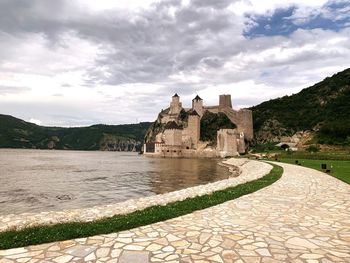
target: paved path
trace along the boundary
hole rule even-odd
[[[92,262],[144,263],[153,262],[256,262],[305,262],[309,263],[350,262],[350,186],[328,175],[306,168],[284,164],[280,164],[285,169],[282,178],[271,186],[254,193],[220,205],[167,221],[118,233],[17,249],[0,251],[0,262]]]

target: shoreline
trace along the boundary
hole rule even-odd
[[[135,199],[130,199],[126,201],[112,204],[87,208],[70,209],[59,211],[32,213],[12,214],[0,216],[0,232],[11,230],[19,230],[30,227],[75,222],[89,222],[104,218],[112,217],[118,215],[125,215],[137,211],[145,209],[152,206],[165,206],[166,204],[208,194],[244,183],[255,180],[262,177],[270,172],[273,167],[269,164],[252,160],[231,158],[222,162],[225,166],[236,166],[240,172],[239,176],[230,178],[207,184],[201,185],[167,193]]]

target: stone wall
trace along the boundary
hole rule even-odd
[[[204,110],[207,110],[212,113],[217,114],[219,113],[219,107],[217,106],[206,106],[205,105]]]
[[[252,112],[251,110],[243,109],[236,111],[230,108],[224,108],[219,110],[224,113],[225,113],[232,122],[236,124],[238,132],[243,132],[246,139],[249,141],[253,139],[253,121]]]
[[[180,129],[166,129],[163,134],[164,143],[167,145],[174,146],[181,146],[182,144],[182,130]]]
[[[221,157],[231,156],[235,156],[239,155],[238,151],[237,138],[237,131],[234,129],[220,129],[217,133],[217,148],[219,153]]]
[[[191,138],[191,143],[192,148],[197,149],[199,140],[200,138],[200,117],[197,115],[190,115],[188,118],[188,126],[183,131],[183,137],[187,136]]]
[[[246,139],[249,141],[253,139],[253,120],[252,111],[247,109],[242,109],[237,111],[232,109],[233,108],[226,107],[212,106],[211,106],[204,107],[204,110],[208,110],[209,112],[217,114],[217,113],[221,112],[225,114],[237,127],[237,130],[244,133]]]

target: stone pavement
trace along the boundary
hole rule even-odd
[[[0,251],[0,262],[55,262],[59,263],[70,262],[101,262],[136,263],[161,262],[249,262],[302,262],[307,263],[350,262],[350,186],[326,174],[303,167],[286,164],[280,164],[284,169],[284,173],[281,179],[272,185],[257,192],[220,205],[177,218],[143,227],[117,233],[23,248]]]

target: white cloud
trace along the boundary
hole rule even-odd
[[[106,10],[114,9],[116,8],[127,9],[132,10],[140,8],[148,8],[154,3],[156,3],[160,1],[158,0],[121,0],[117,1],[113,0],[101,0],[97,1],[93,0],[84,0],[80,1],[80,5],[85,5],[90,9],[94,11],[98,11],[100,12]]]
[[[41,125],[42,122],[39,120],[34,118],[30,118],[29,121],[29,122],[39,125]]]
[[[250,13],[263,14],[271,13],[275,10],[279,8],[286,8],[294,5],[299,6],[303,8],[311,8],[320,7],[329,1],[327,0],[284,0],[285,1],[275,0],[264,1],[258,0],[242,0],[236,1],[230,5],[229,9],[233,12],[238,15],[242,15],[246,13]]]
[[[180,94],[185,105],[189,105],[196,92],[204,99],[206,104],[218,104],[218,94],[231,93],[234,107],[247,107],[275,97],[294,93],[348,67],[350,59],[350,29],[346,28],[336,32],[324,29],[298,30],[287,36],[264,36],[250,39],[243,37],[243,31],[246,27],[244,13],[270,14],[277,8],[297,5],[299,12],[293,19],[308,19],[325,1],[308,1],[307,5],[301,1],[267,1],[249,0],[235,1],[226,9],[224,0],[216,7],[209,1],[200,2],[199,8],[194,1],[79,1],[70,1],[56,8],[63,12],[50,15],[50,7],[41,4],[40,0],[33,0],[33,8],[26,10],[14,7],[20,18],[9,25],[0,17],[0,112],[27,119],[39,120],[45,125],[73,126],[100,123],[112,124],[154,120],[159,110],[168,106],[171,95],[176,91]]]

